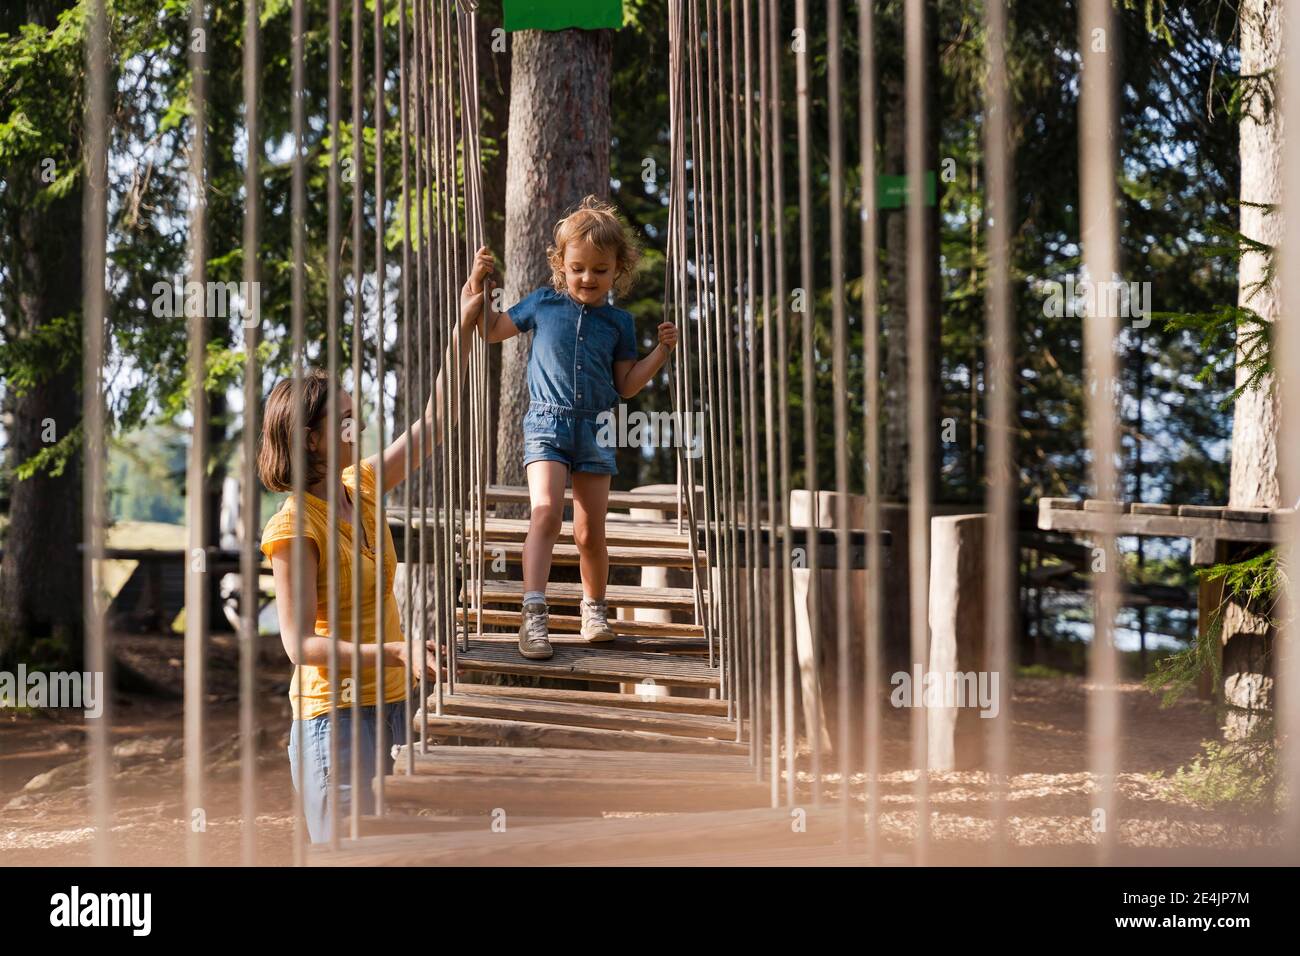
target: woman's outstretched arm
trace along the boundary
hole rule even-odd
[[[459,381],[463,392],[469,377],[465,374],[475,330],[483,331],[481,325],[485,301],[490,301],[490,285],[487,280],[494,270],[494,257],[485,245],[478,251],[473,269],[461,292],[460,319],[445,352],[433,393],[428,400],[422,418],[413,424],[384,449],[384,490],[389,491],[406,478],[406,449],[409,443],[412,450],[412,468],[418,467],[422,437],[424,457],[428,457],[442,436],[447,371],[455,354],[459,365]],[[487,310],[487,342],[497,342],[516,334],[518,330],[507,314],[494,312],[489,306]],[[463,406],[458,396],[452,407],[457,414]],[[371,456],[367,460],[374,468],[377,456]]]

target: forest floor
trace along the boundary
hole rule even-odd
[[[111,735],[115,758],[113,842],[116,862],[133,865],[183,864],[189,821],[184,811],[180,639],[172,637],[117,636],[114,654],[132,670],[134,691],[115,693]],[[1277,839],[1275,818],[1242,804],[1199,805],[1174,778],[1175,771],[1196,761],[1203,741],[1217,738],[1214,714],[1204,702],[1189,700],[1161,709],[1158,697],[1132,681],[1121,685],[1122,731],[1116,814],[1120,844],[1126,847],[1228,849],[1272,845]],[[86,735],[78,711],[0,711],[0,865],[80,865],[89,863],[93,838],[86,773]],[[1088,764],[1086,724],[1089,684],[1077,677],[1018,679],[1014,691],[1008,834],[1017,847],[1082,849],[1098,839],[1094,829],[1096,790]],[[215,638],[208,683],[208,742],[205,855],[211,865],[239,864],[241,849],[237,650],[232,638]],[[257,795],[258,863],[280,866],[291,862],[294,821],[287,752],[290,712],[287,697],[288,670],[276,639],[263,647],[259,672],[259,723]],[[993,810],[985,771],[930,773],[930,839],[937,850],[976,848],[993,838]],[[910,710],[882,706],[884,740],[881,832],[888,842],[902,848],[915,832],[914,772],[908,768]],[[799,800],[810,798],[813,779],[806,746],[798,754]],[[823,758],[822,791],[828,802],[838,797],[840,782],[835,765]],[[854,802],[863,805],[863,774],[850,775]]]

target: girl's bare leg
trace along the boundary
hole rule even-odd
[[[574,535],[579,554],[584,596],[596,600],[603,600],[606,593],[609,563],[606,539],[606,519],[611,476],[604,474],[578,473],[573,474],[574,502]]]
[[[535,591],[544,592],[549,577],[553,548],[561,530],[564,504],[564,491],[569,467],[559,461],[535,461],[526,466],[531,505],[530,524],[524,547],[523,560],[524,592]]]

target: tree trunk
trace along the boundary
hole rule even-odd
[[[513,34],[505,209],[505,304],[512,304],[551,279],[546,253],[556,222],[587,194],[608,196],[610,131],[609,94],[612,66],[612,36],[608,30],[525,31]],[[502,343],[495,480],[502,484],[526,485],[522,459],[522,421],[528,405],[526,370],[532,335],[519,335]]]
[[[11,471],[48,446],[47,439],[63,440],[81,421],[81,353],[69,354],[61,345],[39,345],[40,355],[29,358],[45,373],[25,391],[8,388],[12,412],[6,468],[11,470],[10,518],[0,570],[0,666],[19,660],[49,665],[79,667],[83,652],[81,528],[82,468],[80,453],[71,455],[57,477],[45,470],[23,481]],[[82,304],[81,181],[64,196],[46,201],[39,192],[44,186],[21,154],[10,168],[0,169],[7,186],[5,220],[13,229],[12,254],[4,264],[16,293],[16,312],[4,318],[6,340],[33,343],[55,322],[70,318],[79,324]],[[49,28],[69,3],[28,3],[28,21]]]
[[[1261,78],[1245,97],[1239,133],[1241,234],[1278,249],[1283,227],[1281,212],[1258,208],[1254,204],[1276,204],[1280,202],[1281,116],[1276,106],[1276,72],[1281,60],[1281,4],[1275,0],[1244,0],[1241,6],[1241,75]],[[1245,605],[1231,604],[1224,610],[1223,627],[1224,702],[1229,709],[1224,733],[1232,740],[1249,734],[1272,710],[1273,684],[1271,654],[1274,636],[1266,618]],[[1231,453],[1230,506],[1277,508],[1281,506],[1276,443],[1278,408],[1269,382],[1261,388],[1244,393],[1235,403]],[[1263,254],[1244,252],[1239,265],[1239,306],[1249,307],[1271,324],[1280,317],[1276,285],[1260,285],[1268,262]],[[1236,380],[1241,383],[1248,373],[1239,365]]]

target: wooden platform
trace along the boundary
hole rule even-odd
[[[689,547],[637,547],[621,545],[609,545],[607,549],[609,564],[616,566],[641,566],[670,567],[689,569],[693,567]],[[499,555],[507,562],[518,563],[522,562],[523,543],[497,541],[487,545],[486,558],[489,562]],[[552,563],[560,565],[579,565],[580,555],[577,546],[569,543],[557,543],[552,550]],[[697,561],[702,570],[705,566],[706,558],[704,552],[697,552]]]
[[[634,508],[655,509],[675,514],[679,506],[678,494],[672,493],[625,491],[610,491],[608,500],[610,509]],[[530,504],[529,489],[525,486],[487,485],[486,490],[487,503]],[[565,487],[565,502],[573,502],[573,493],[571,487]],[[697,508],[703,508],[703,490],[697,490]],[[686,506],[684,496],[680,504],[684,512]]]
[[[608,707],[627,707],[671,713],[689,713],[725,716],[729,710],[727,701],[716,698],[619,693],[524,686],[506,686],[459,681],[456,691],[485,696],[494,695],[543,701],[571,702]]]
[[[634,637],[693,638],[704,639],[704,629],[702,625],[693,623],[648,621],[614,618],[610,618],[609,623],[614,633]],[[481,619],[485,625],[504,628],[516,633],[521,623],[521,612],[512,610],[484,609]],[[556,636],[555,632],[579,632],[581,627],[581,616],[550,612],[548,618],[553,640]],[[477,624],[478,613],[472,610],[468,617],[472,623]],[[457,621],[463,621],[467,616],[457,610]]]
[[[671,733],[554,724],[514,719],[448,715],[436,718],[431,713],[428,718],[429,735],[444,738],[469,738],[503,742],[509,746],[526,747],[553,747],[590,750],[617,750],[658,753],[748,754],[748,745],[714,739],[692,737]],[[424,721],[421,713],[414,722],[418,733],[423,726]]]
[[[631,547],[648,544],[663,547],[679,547],[685,550],[689,545],[689,534],[677,532],[675,522],[647,522],[628,519],[618,521],[612,513],[606,523],[606,541],[612,547]],[[489,517],[484,520],[484,540],[488,542],[523,542],[528,534],[529,519]],[[388,513],[389,524],[399,555],[403,556],[404,548],[401,543],[405,537],[404,508],[389,508]],[[438,528],[433,512],[428,510],[423,518],[418,511],[413,511],[412,520],[413,547],[417,545],[420,535]],[[557,542],[562,544],[574,545],[572,521],[564,521]],[[426,537],[426,547],[430,546],[432,539],[431,534]]]
[[[611,607],[637,607],[651,609],[694,611],[695,595],[693,589],[668,587],[657,588],[628,585],[609,585],[606,590],[606,600]],[[483,599],[485,603],[520,604],[524,593],[522,581],[512,581],[488,579],[483,582]],[[584,597],[581,583],[550,582],[545,593],[549,605],[555,604],[577,606]]]
[[[592,643],[575,633],[559,633],[551,632],[550,639],[552,646],[573,646],[604,650],[612,650],[682,654],[707,655],[708,647],[704,638],[646,637],[618,635],[611,641]],[[508,633],[480,633],[474,639],[485,643],[506,646],[517,646],[517,631]]]
[[[694,714],[673,714],[654,710],[629,707],[606,707],[584,702],[546,701],[523,697],[516,698],[498,694],[480,695],[474,693],[473,685],[460,685],[455,694],[444,694],[441,701],[444,714],[559,724],[575,727],[654,732],[700,738],[735,739],[736,725],[723,717]],[[434,704],[432,699],[428,708],[432,718]]]
[[[506,577],[490,577],[481,583],[482,611],[462,574],[457,623],[472,630],[466,651],[457,647],[455,687],[430,696],[414,717],[414,745],[398,755],[396,770],[386,783],[387,808],[418,831],[410,839],[439,840],[471,833],[463,822],[498,811],[535,820],[629,812],[694,815],[718,811],[741,812],[770,803],[770,785],[758,782],[730,702],[720,699],[723,676],[716,653],[711,664],[694,588],[609,584],[605,595],[610,608],[672,611],[678,622],[609,620],[616,639],[592,644],[579,637],[581,619],[574,611],[584,595],[581,583],[551,583],[546,587],[553,656],[544,662],[523,658],[516,646],[523,594],[520,561],[529,521],[489,517],[483,521],[483,542],[506,560]],[[692,568],[691,540],[672,523],[611,516],[606,524],[611,563],[632,567]],[[676,508],[675,495],[612,494],[611,507]],[[448,531],[441,516],[428,511],[412,515],[412,530],[428,546]],[[565,523],[553,555],[558,564],[577,562],[572,523]],[[410,862],[407,847],[390,832],[366,840],[394,849],[394,862]],[[531,678],[563,682],[563,689],[479,683],[476,678],[522,683]],[[493,488],[492,502],[526,502],[526,488]],[[656,694],[612,693],[609,685],[655,685]],[[395,536],[401,535],[404,509],[389,509]],[[473,536],[479,528],[456,524],[455,535]],[[492,831],[481,828],[469,841],[493,840]],[[419,826],[418,821],[428,814],[450,822]]]
[[[1039,529],[1078,533],[1112,532],[1118,535],[1160,536],[1212,540],[1271,542],[1277,540],[1280,525],[1295,518],[1293,510],[1239,509],[1206,506],[1155,504],[1087,499],[1049,498],[1039,499]]]
[[[605,649],[597,645],[576,646],[555,644],[553,657],[547,660],[527,660],[520,655],[516,645],[482,641],[472,636],[469,642],[469,651],[456,651],[456,663],[459,670],[477,670],[521,675],[607,682],[639,682],[653,677],[655,683],[671,686],[719,687],[719,667],[700,660],[672,655]]]
[[[511,827],[507,809],[505,832],[491,832],[491,816],[484,815],[482,827],[430,835],[378,836],[348,842],[338,851],[313,848],[309,855],[310,866],[550,865],[581,864],[602,866],[646,857],[661,861],[677,857],[697,859],[711,855],[788,851],[835,847],[843,832],[839,810],[806,808],[806,830],[796,833],[788,810],[765,807],[634,818],[605,818],[555,824]]]

